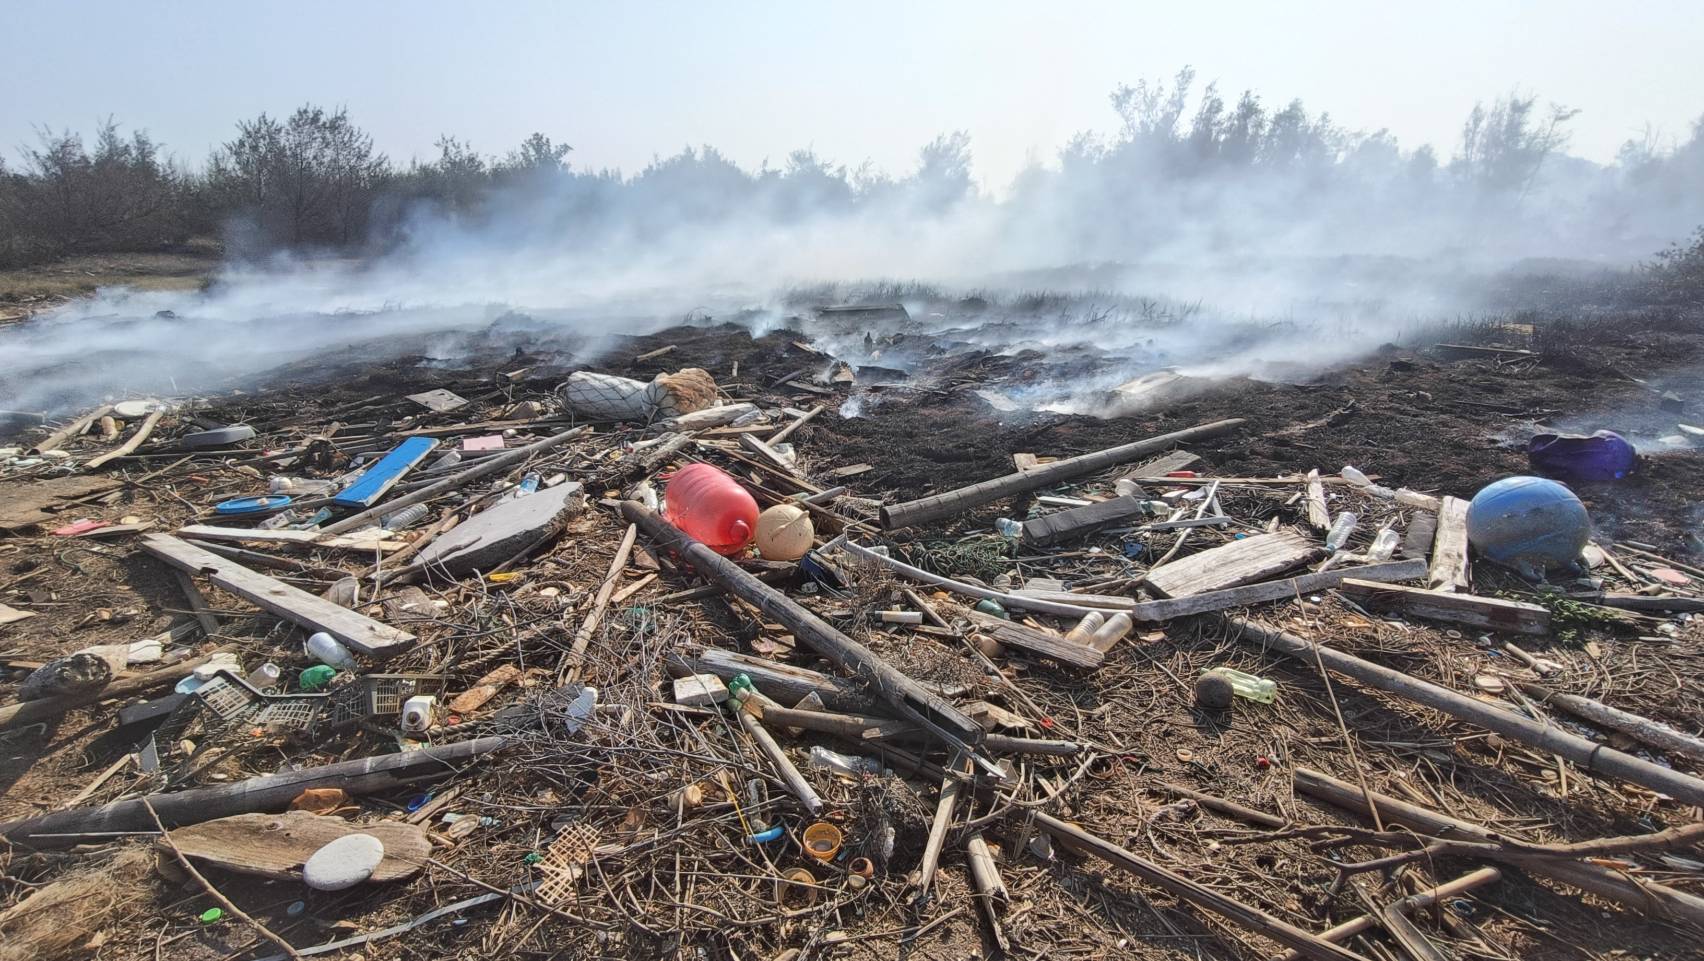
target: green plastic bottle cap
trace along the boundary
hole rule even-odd
[[[529,865],[538,863],[543,860],[543,855],[536,851],[527,853],[523,858],[523,862]]]
[[[224,913],[222,909],[218,907],[214,907],[206,910],[199,915],[200,922],[204,924],[212,924],[217,922],[222,919]]]

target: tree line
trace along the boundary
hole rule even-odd
[[[439,138],[434,158],[397,163],[343,110],[307,105],[282,119],[264,115],[237,123],[234,136],[197,167],[169,157],[144,130],[127,135],[110,119],[88,140],[75,131],[45,131],[9,165],[0,157],[0,267],[87,253],[168,249],[196,237],[219,237],[234,254],[260,254],[281,249],[383,250],[403,242],[423,223],[504,224],[572,237],[591,223],[640,236],[686,224],[750,218],[781,223],[865,210],[930,214],[978,199],[968,135],[947,133],[921,148],[915,171],[898,178],[870,166],[832,163],[807,150],[794,151],[778,166],[743,168],[709,146],[655,159],[635,175],[577,169],[569,160],[572,147],[537,132],[503,155],[487,156],[451,135]],[[1475,107],[1464,122],[1460,143],[1446,161],[1428,144],[1405,151],[1388,131],[1351,131],[1293,101],[1273,109],[1251,90],[1232,100],[1185,68],[1172,79],[1119,87],[1109,98],[1120,125],[1110,137],[1079,135],[1061,149],[1056,167],[1026,170],[1001,202],[1007,212],[1064,232],[1083,256],[1113,256],[1132,243],[1150,243],[1235,203],[1275,221],[1296,215],[1419,220],[1481,209],[1503,218],[1547,177],[1575,192],[1578,209],[1609,222],[1692,216],[1704,191],[1704,121],[1671,148],[1652,135],[1624,147],[1616,163],[1605,169],[1565,156],[1572,111],[1515,93]]]

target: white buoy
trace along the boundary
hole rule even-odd
[[[778,504],[763,511],[758,518],[755,535],[757,547],[765,559],[789,561],[801,558],[809,551],[814,540],[814,526],[808,513],[800,507],[790,504]]]

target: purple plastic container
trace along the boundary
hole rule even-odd
[[[1589,436],[1574,435],[1540,434],[1531,438],[1528,445],[1529,463],[1534,471],[1549,477],[1580,481],[1607,481],[1623,479],[1637,469],[1637,454],[1633,445],[1620,435],[1608,430],[1601,430]]]

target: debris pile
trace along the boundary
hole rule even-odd
[[[521,369],[349,397],[294,389],[108,404],[17,439],[0,473],[0,641],[6,649],[6,880],[0,937],[32,956],[511,956],[762,958],[889,956],[1442,958],[1566,956],[1583,929],[1622,925],[1635,953],[1689,943],[1704,926],[1704,751],[1693,688],[1664,677],[1696,674],[1701,571],[1636,544],[1591,542],[1585,505],[1554,480],[1503,480],[1482,492],[1410,490],[1361,469],[1240,477],[1225,452],[1267,442],[1238,418],[1199,421],[1100,449],[1016,454],[1005,477],[940,477],[933,490],[870,489],[822,431],[854,377],[747,376],[664,345],[626,368],[702,362],[673,372]],[[44,909],[91,919],[75,939]]]

